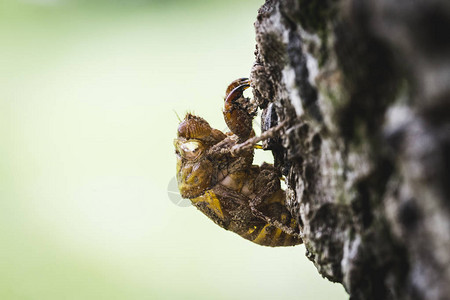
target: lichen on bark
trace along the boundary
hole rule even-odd
[[[369,0],[322,1],[314,0],[268,0],[259,10],[256,22],[256,59],[251,75],[254,97],[259,106],[265,110],[262,120],[263,131],[283,120],[290,120],[290,125],[282,136],[264,144],[274,152],[275,163],[286,177],[290,196],[289,207],[301,225],[301,232],[307,251],[306,256],[314,263],[320,274],[332,281],[342,283],[352,299],[450,299],[450,184],[450,76],[450,3],[443,0],[404,2]]]

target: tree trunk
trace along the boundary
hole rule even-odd
[[[264,146],[273,151],[276,165],[285,175],[290,197],[288,205],[301,225],[301,233],[307,250],[306,254],[323,276],[334,282],[342,283],[352,299],[450,299],[450,2],[445,0],[399,1],[377,0],[344,0],[340,1],[298,0],[267,0],[259,11],[256,23],[256,61],[251,73],[254,97],[260,107],[265,109],[262,119],[263,131],[283,120],[289,120],[290,124],[284,134],[266,142]]]

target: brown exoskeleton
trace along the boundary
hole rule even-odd
[[[255,144],[279,130],[283,124],[264,133],[259,137],[255,137],[252,128],[252,121],[257,108],[252,108],[247,99],[243,95],[244,90],[249,87],[249,79],[242,78],[232,82],[227,88],[225,97],[224,114],[225,121],[231,132],[225,134],[217,129],[213,129],[203,118],[188,113],[183,121],[179,124],[177,138],[174,142],[177,159],[177,176],[178,186],[182,197],[189,198],[196,207],[221,227],[234,232],[255,243],[266,246],[290,246],[302,243],[299,233],[299,226],[288,210],[285,205],[285,194],[280,185],[280,176],[276,169],[270,164],[265,163],[260,166],[252,165]]]

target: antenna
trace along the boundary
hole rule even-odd
[[[175,114],[180,123],[183,121],[181,119],[177,112],[173,109],[173,111]]]

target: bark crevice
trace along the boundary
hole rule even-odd
[[[308,258],[314,263],[320,274],[332,281],[342,283],[352,299],[450,299],[450,184],[450,75],[450,2],[439,0],[401,3],[384,0],[307,1],[303,0],[267,0],[259,11],[256,23],[256,60],[250,76],[255,100],[264,111],[262,125],[264,131],[283,120],[290,120],[290,126],[282,136],[265,142],[264,146],[273,151],[276,165],[286,177],[289,188],[288,206],[300,224]]]

